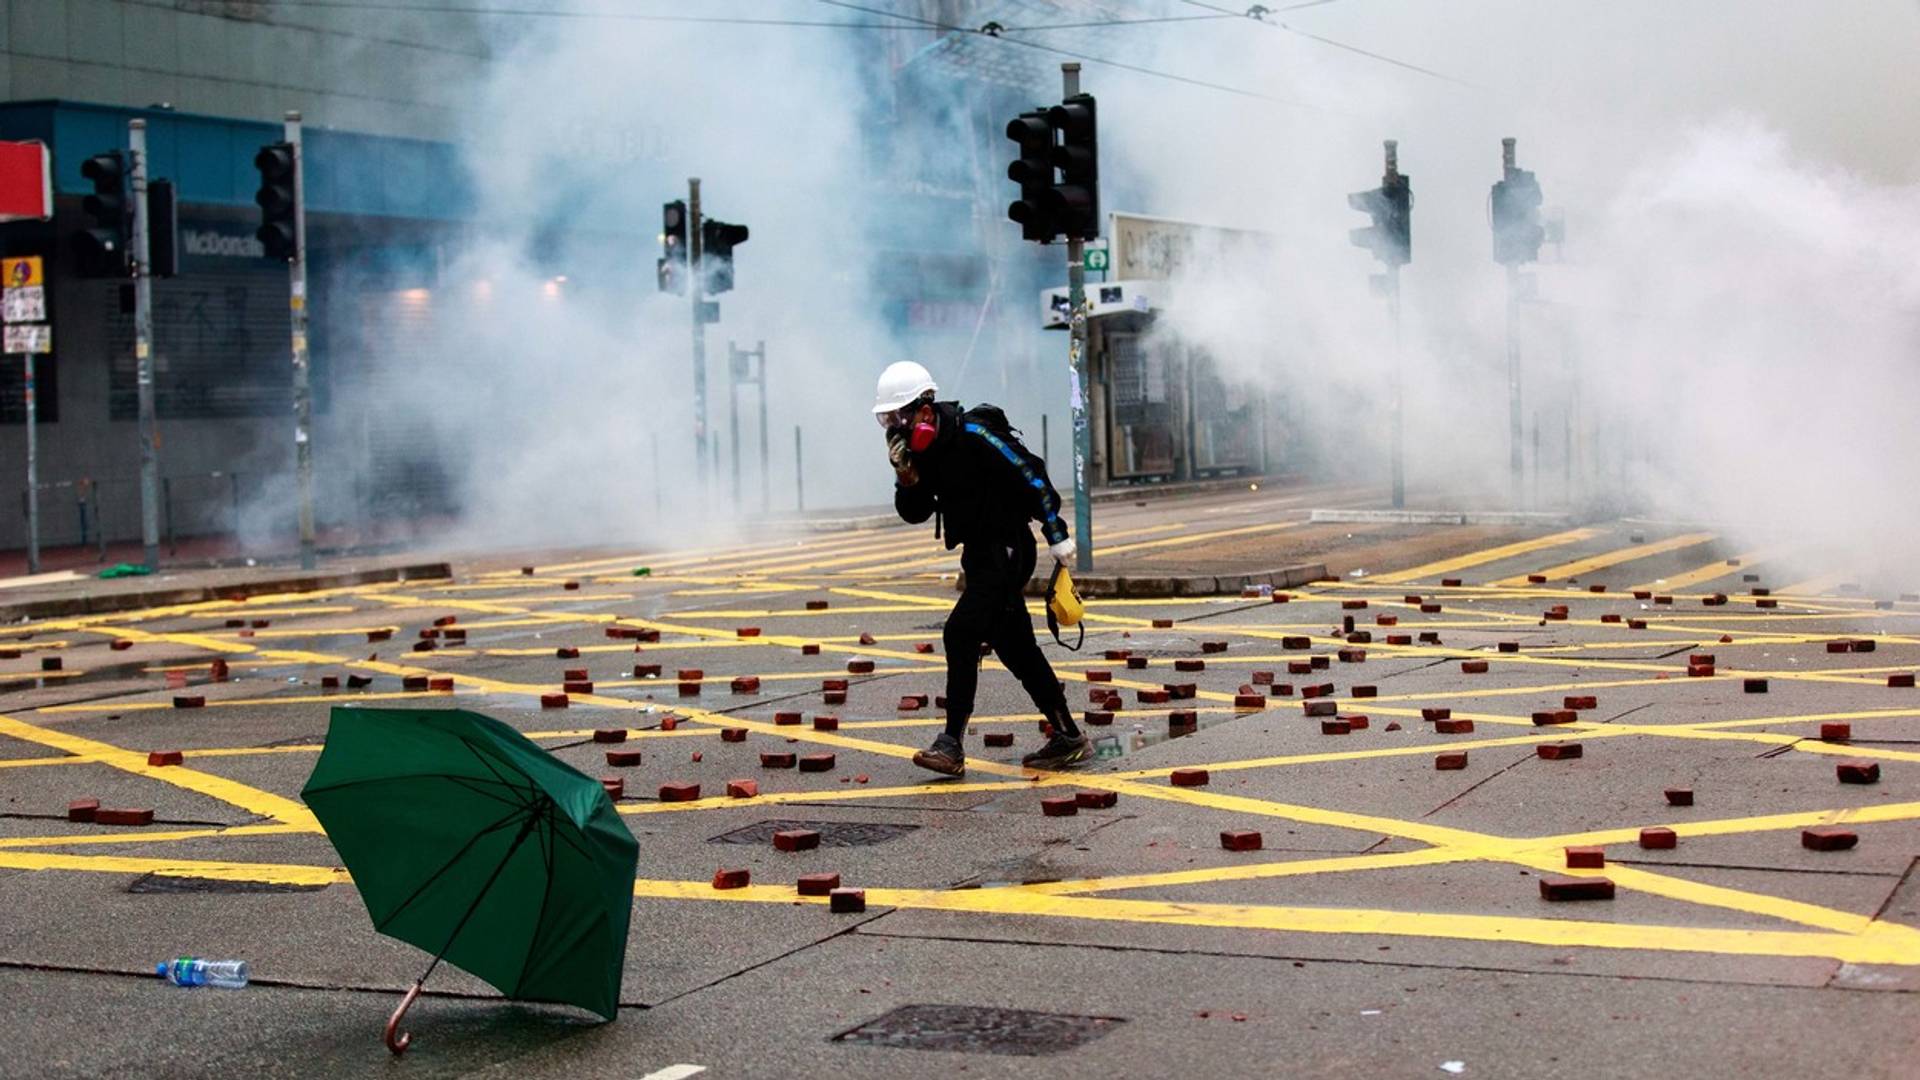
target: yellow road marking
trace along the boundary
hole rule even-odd
[[[1399,584],[1429,577],[1440,577],[1462,570],[1555,547],[1583,541],[1599,534],[1597,529],[1579,528],[1530,540],[1500,546],[1369,578],[1367,582],[1379,584]]]
[[[1534,573],[1545,577],[1549,582],[1563,580],[1636,560],[1700,545],[1716,539],[1716,534],[1707,532],[1684,534],[1659,541],[1636,545],[1565,563]],[[1511,587],[1529,584],[1527,573],[1490,582],[1494,587]]]
[[[1630,586],[1628,591],[1642,590],[1651,591],[1674,592],[1726,576],[1743,573],[1745,568],[1778,557],[1778,553],[1771,550],[1757,550],[1739,554],[1729,559],[1719,560],[1657,581]]]

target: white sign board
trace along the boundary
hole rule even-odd
[[[0,295],[0,316],[6,323],[45,322],[47,318],[44,285],[8,287]]]
[[[1271,244],[1272,234],[1115,212],[1110,215],[1110,256],[1108,269],[1119,280],[1169,280],[1196,267],[1196,260],[1243,257]]]
[[[43,323],[10,324],[4,328],[4,352],[12,354],[17,353],[50,354],[52,350],[52,340],[51,325]]]

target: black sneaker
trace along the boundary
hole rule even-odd
[[[957,777],[963,775],[965,770],[965,759],[964,752],[958,740],[943,732],[934,741],[929,749],[916,752],[912,759],[914,764],[940,774]]]
[[[1091,743],[1084,735],[1069,737],[1055,734],[1042,748],[1023,757],[1022,764],[1029,769],[1052,770],[1070,767],[1083,763],[1091,757]]]

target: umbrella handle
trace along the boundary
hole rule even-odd
[[[404,1016],[423,990],[422,981],[416,981],[406,993],[387,1021],[384,1036],[385,1045],[393,1055],[398,1056],[403,1054],[409,1047],[412,1037],[410,1032],[399,1032],[398,1028]]]

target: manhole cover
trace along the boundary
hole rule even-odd
[[[762,845],[771,843],[775,832],[798,829],[818,831],[822,847],[846,847],[869,846],[887,842],[917,830],[919,826],[910,824],[806,821],[796,820],[770,820],[755,823],[711,838],[709,842]]]
[[[1118,1018],[1069,1015],[990,1007],[922,1004],[904,1006],[834,1037],[830,1040],[909,1049],[1033,1056],[1071,1050],[1100,1037],[1125,1020]]]
[[[288,893],[317,891],[325,888],[325,884],[295,884],[216,879],[148,873],[131,881],[126,890],[131,893],[212,893],[223,894],[246,893]]]

